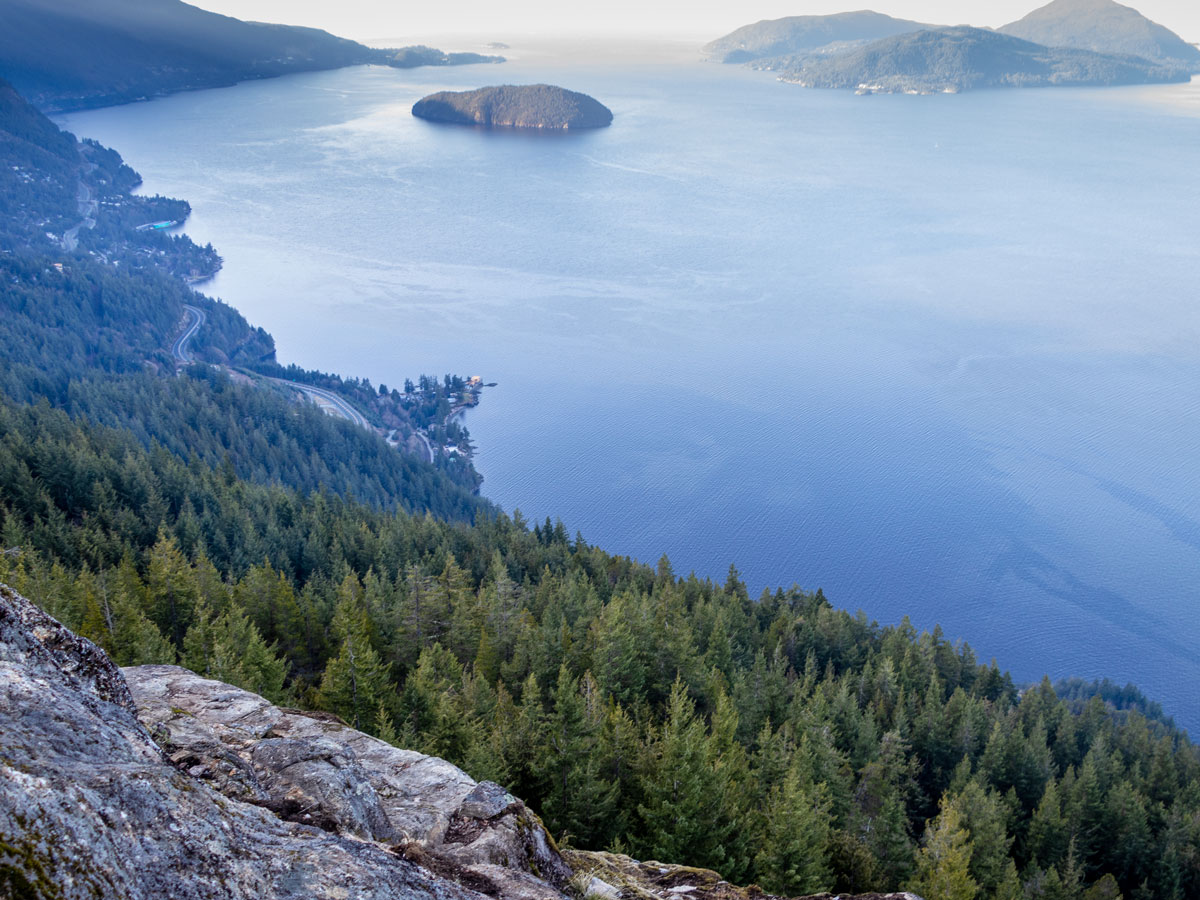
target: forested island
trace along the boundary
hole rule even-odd
[[[413,106],[412,114],[417,117],[439,122],[496,127],[543,129],[581,129],[605,127],[611,124],[613,116],[609,109],[588,95],[545,84],[529,85],[502,85],[461,92],[440,92],[424,97]]]
[[[962,27],[924,30],[883,39],[844,53],[825,56],[802,57],[780,69],[780,80],[808,87],[856,89],[864,93],[951,93],[984,88],[1021,88],[1057,86],[1105,86],[1152,83],[1181,83],[1191,78],[1183,68],[1150,62],[1137,57],[1123,57],[1070,48],[1053,49],[985,29]]]
[[[956,93],[972,89],[1065,86],[1102,86],[1185,82],[1200,69],[1200,51],[1165,28],[1113,0],[1058,0],[997,31],[966,26],[942,27],[901,20],[869,12],[783,18],[750,24],[704,46],[708,58],[778,72],[781,80],[807,87],[856,89],[861,93]]]
[[[185,90],[226,86],[245,80],[367,64],[401,68],[504,62],[503,57],[468,53],[450,53],[424,46],[380,50],[312,28],[247,22],[203,10],[177,0],[6,0],[0,19],[0,74],[41,108],[60,112],[135,101]]]

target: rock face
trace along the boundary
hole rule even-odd
[[[609,109],[588,95],[545,84],[530,85],[501,85],[463,92],[440,92],[424,97],[413,106],[412,113],[417,117],[440,122],[483,126],[546,129],[572,129],[605,127],[611,124],[613,116]]]
[[[197,720],[174,733],[207,740],[204,753],[178,747],[174,764],[139,722],[126,681],[103,653],[0,584],[0,874],[0,897],[63,898],[119,897],[134,900],[244,900],[256,899],[483,900],[479,888],[495,896],[511,884],[514,897],[561,897],[548,883],[489,862],[478,876],[450,860],[434,858],[425,865],[404,849],[344,836],[353,833],[386,834],[391,822],[384,811],[396,797],[372,796],[364,762],[342,741],[320,742],[317,734],[264,736],[244,757],[194,716],[154,714],[169,734],[176,718]],[[461,802],[476,787],[448,764],[411,754],[410,759],[436,797],[428,803],[398,804],[421,808],[405,821],[453,822]],[[297,804],[317,801],[315,825],[286,821],[269,809],[276,796]],[[254,712],[266,701],[232,690],[228,711]],[[345,790],[341,800],[311,779],[328,773]],[[344,834],[318,828],[335,820],[348,823]],[[461,848],[468,859],[479,839]],[[212,778],[191,774],[205,768]],[[239,793],[254,804],[230,797]]]
[[[572,875],[540,821],[523,803],[493,783],[475,783],[466,773],[444,760],[394,747],[351,728],[332,715],[278,708],[262,697],[173,666],[144,666],[123,670],[140,718],[176,764],[230,798],[265,807],[284,819],[370,840],[416,845],[407,852],[411,858],[439,862],[444,873],[465,870],[463,881],[489,892],[492,885],[506,896],[556,896]]]

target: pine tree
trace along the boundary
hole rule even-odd
[[[183,665],[205,677],[228,683],[259,694],[274,703],[282,703],[285,699],[284,683],[287,675],[287,663],[277,655],[275,648],[267,645],[252,622],[240,607],[232,606],[222,615],[215,616],[203,600],[196,608],[194,620],[184,639]]]
[[[176,652],[172,643],[159,630],[157,626],[141,610],[134,599],[123,593],[114,601],[112,651],[113,660],[120,666],[133,666],[153,664],[175,664]]]
[[[546,774],[548,785],[547,801],[543,809],[552,831],[569,837],[577,846],[593,846],[603,835],[606,820],[613,813],[617,787],[602,774],[599,751],[599,731],[602,720],[599,709],[590,710],[580,684],[563,664],[552,699],[553,707],[546,720]]]
[[[1058,783],[1052,779],[1047,785],[1042,798],[1031,819],[1029,831],[1029,854],[1032,861],[1042,868],[1050,868],[1057,865],[1066,855],[1070,834],[1069,826],[1063,813]]]
[[[317,696],[319,706],[338,714],[356,729],[373,733],[377,725],[376,716],[380,703],[386,701],[389,694],[387,670],[369,641],[365,624],[348,615],[343,621],[344,636],[337,656],[329,661],[322,676]]]
[[[641,855],[651,858],[712,867],[714,860],[719,864],[724,858],[723,849],[713,845],[712,824],[720,819],[722,796],[710,762],[708,742],[703,724],[696,716],[694,704],[681,681],[676,681],[669,698],[665,721],[643,762],[640,783],[644,799],[638,810],[641,825],[639,846]]]
[[[392,717],[384,701],[380,699],[376,711],[376,736],[381,740],[394,746],[399,746],[399,736]]]
[[[465,758],[470,740],[470,725],[464,719],[461,703],[461,690],[464,678],[463,669],[452,652],[436,643],[420,653],[416,667],[405,682],[402,703],[406,722],[410,723],[415,732],[417,743],[415,749],[456,762]]]
[[[949,805],[931,822],[925,846],[920,849],[917,860],[917,874],[909,889],[927,900],[975,900],[980,888],[970,874],[969,869],[972,852],[969,836],[956,807]]]
[[[798,772],[794,768],[786,773],[782,783],[773,788],[764,813],[764,828],[755,862],[755,878],[768,892],[788,896],[820,893],[831,889],[833,880],[829,864],[830,804],[824,785],[805,787]]]
[[[177,646],[182,646],[184,635],[191,621],[192,611],[198,595],[198,589],[193,571],[180,550],[175,538],[163,529],[159,533],[158,540],[150,551],[146,579],[146,588],[153,618],[164,634],[168,635]]]

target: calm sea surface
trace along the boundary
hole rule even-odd
[[[360,68],[272,80],[69,116],[65,126],[117,148],[145,178],[145,189],[191,200],[190,234],[223,254],[226,268],[208,288],[275,335],[281,360],[397,385],[420,372],[478,374],[498,383],[469,418],[488,497],[532,520],[552,515],[608,550],[722,579],[733,561],[754,589],[796,582],[880,620],[942,627],[1022,678],[1075,675],[1135,681],[1187,726],[1200,726],[1200,84],[1148,89],[1001,92],[929,97],[865,97],[800,89],[742,69],[696,64],[559,64],[527,58],[498,67],[401,70]],[[591,93],[615,111],[614,127],[593,133],[532,135],[433,125],[410,117],[410,105],[426,92],[500,82],[552,82]]]

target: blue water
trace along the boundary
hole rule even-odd
[[[66,117],[69,128],[117,147],[146,178],[146,190],[190,199],[189,234],[218,246],[226,268],[209,288],[276,335],[281,360],[397,384],[418,372],[476,374],[498,383],[469,418],[488,497],[533,519],[556,516],[605,549],[722,579],[732,561],[754,589],[795,582],[880,620],[941,626],[1024,679],[1073,675],[1135,681],[1187,726],[1200,727],[1200,244],[1200,85],[1106,91],[1070,90],[863,98],[780,85],[764,74],[701,64],[566,64],[518,60],[503,67],[396,71],[368,67],[261,82]],[[548,81],[593,94],[615,111],[614,127],[589,134],[532,135],[432,125],[410,117],[410,104],[429,91],[503,81]]]

